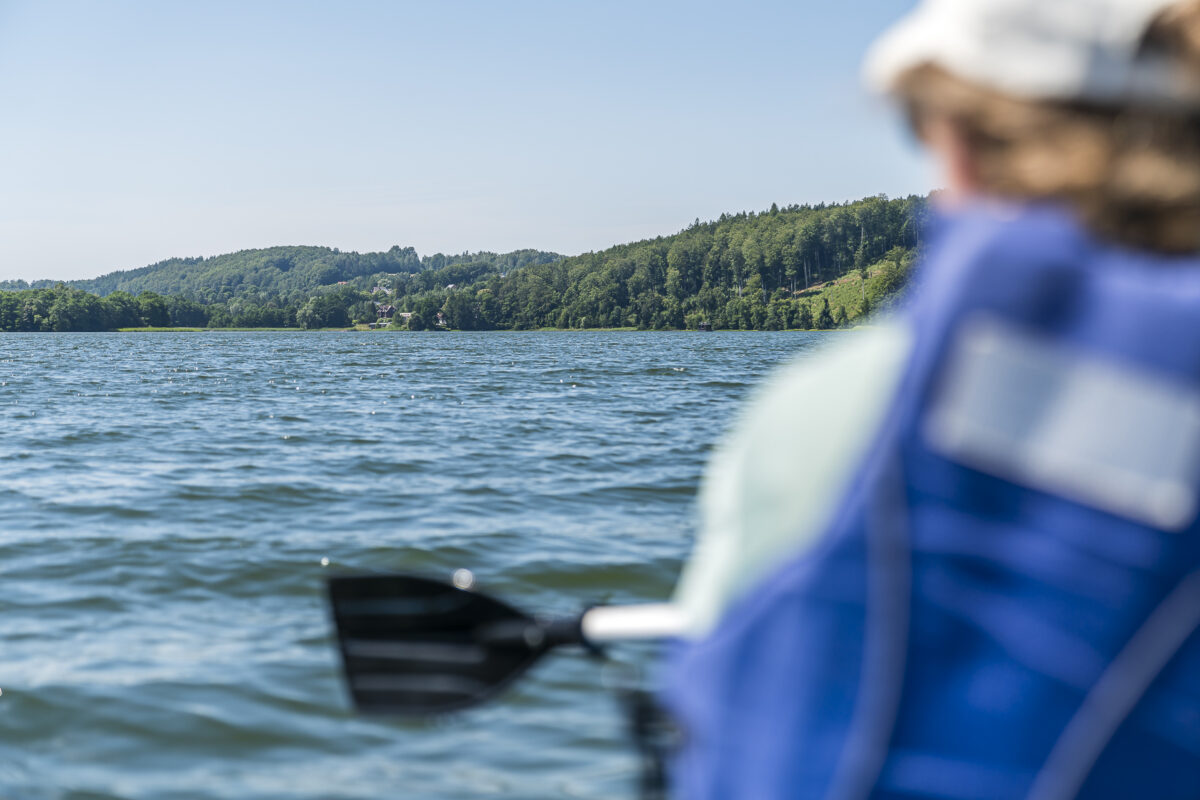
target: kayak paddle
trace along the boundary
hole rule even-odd
[[[458,570],[450,583],[409,575],[342,576],[330,579],[328,588],[346,680],[357,710],[374,714],[427,715],[464,709],[492,697],[553,648],[569,645],[595,650],[602,644],[621,640],[663,638],[679,635],[683,623],[677,607],[666,604],[594,607],[574,617],[550,619],[532,617],[500,601],[473,591],[474,578],[468,570]]]

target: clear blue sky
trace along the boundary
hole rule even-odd
[[[86,278],[175,256],[207,255],[276,244],[318,244],[362,251],[412,245],[423,253],[540,248],[571,254],[678,230],[695,219],[783,204],[926,192],[931,187],[927,167],[886,107],[861,91],[858,74],[861,53],[872,37],[912,5],[912,0],[864,0],[850,4],[783,0],[703,3],[611,0],[360,2],[0,2],[0,278]]]

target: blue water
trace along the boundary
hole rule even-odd
[[[741,400],[774,366],[818,344],[821,335],[793,333],[506,333],[452,334],[207,332],[148,334],[9,334],[0,336],[0,792],[2,798],[617,798],[634,796],[635,761],[602,666],[582,655],[557,654],[493,704],[456,717],[426,722],[367,719],[351,713],[342,687],[322,593],[324,577],[339,571],[394,570],[447,576],[459,566],[474,570],[481,588],[531,611],[568,613],[590,603],[666,599],[692,538],[694,495],[708,450],[732,421]],[[636,665],[643,653],[617,651],[617,661]]]

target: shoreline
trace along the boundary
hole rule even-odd
[[[854,325],[846,328],[818,329],[720,329],[713,331],[699,331],[695,329],[685,329],[641,330],[635,327],[595,328],[539,328],[520,330],[496,329],[468,331],[460,330],[417,331],[378,329],[372,330],[361,327],[343,327],[307,329],[292,327],[259,327],[209,328],[187,327],[155,327],[121,328],[110,331],[73,331],[65,333],[191,333],[236,332],[350,333],[458,334],[467,333],[570,333],[575,334],[598,333],[765,333],[834,333],[850,331],[871,326],[867,325]],[[64,333],[60,331],[28,331],[24,333]]]

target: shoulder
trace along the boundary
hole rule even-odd
[[[719,452],[738,465],[737,486],[743,497],[781,502],[779,525],[786,526],[789,514],[797,504],[816,500],[819,507],[829,502],[821,492],[834,489],[855,467],[870,444],[891,402],[912,347],[912,331],[906,322],[895,320],[867,329],[824,335],[830,340],[813,352],[802,355],[770,379],[748,404]]]
[[[825,335],[829,340],[813,351],[800,355],[767,382],[746,407],[738,426],[738,432],[752,441],[759,439],[753,434],[780,427],[801,428],[808,432],[814,418],[823,410],[875,407],[882,388],[891,382],[889,377],[902,365],[911,346],[910,328],[906,320],[892,319],[869,328]]]
[[[714,453],[702,486],[700,504],[702,523],[697,546],[683,576],[676,596],[698,636],[715,624],[724,609],[769,572],[812,547],[832,519],[839,502],[867,452],[891,404],[912,347],[911,327],[898,319],[865,329],[824,335],[828,342],[802,355],[767,381],[745,407],[733,429]]]

